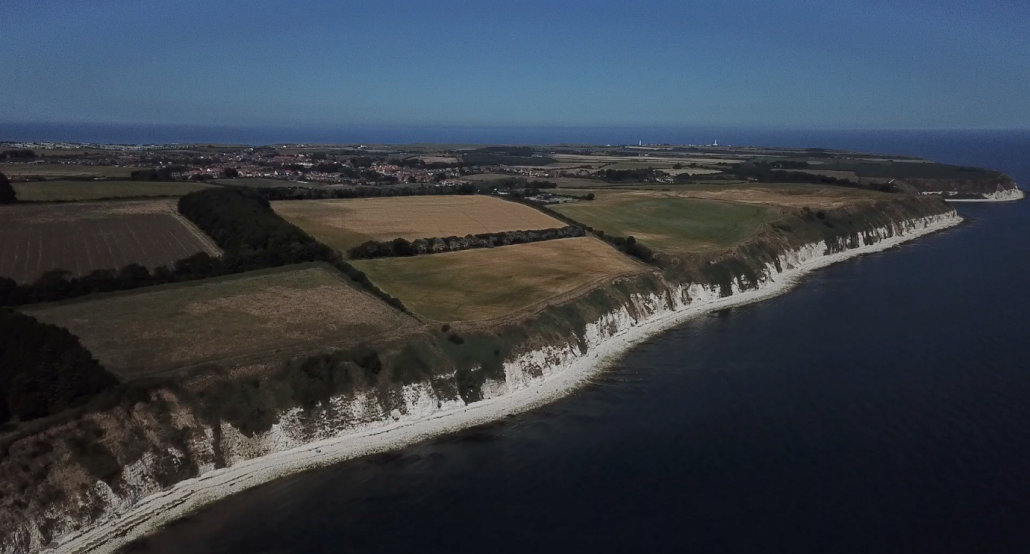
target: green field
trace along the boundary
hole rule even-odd
[[[110,370],[125,381],[176,368],[207,362],[283,354],[323,346],[348,347],[360,342],[414,329],[418,324],[415,319],[390,308],[380,301],[352,287],[331,267],[318,264],[305,265],[257,271],[243,274],[90,297],[82,300],[32,306],[24,311],[42,321],[66,327]]]
[[[209,187],[209,185],[181,182],[125,181],[74,181],[56,180],[54,181],[36,181],[13,184],[19,201],[79,201],[118,198],[180,196]]]
[[[769,206],[691,198],[651,191],[625,191],[598,194],[595,201],[556,205],[552,209],[574,220],[611,235],[635,237],[641,243],[657,251],[691,253],[728,248],[761,230],[765,225],[778,217],[778,210]]]
[[[581,237],[501,247],[403,258],[390,258],[353,262],[355,266],[367,274],[372,281],[423,317],[439,321],[473,321],[492,320],[514,315],[521,311],[576,294],[621,275],[638,273],[647,269],[594,237]]]

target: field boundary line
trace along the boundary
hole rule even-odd
[[[192,222],[186,218],[176,209],[172,209],[168,213],[181,224],[200,241],[201,245],[207,249],[207,253],[221,258],[225,253],[214,243],[214,241],[204,233]]]

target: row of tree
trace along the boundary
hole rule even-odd
[[[22,421],[48,416],[85,403],[98,394],[117,385],[117,379],[103,368],[69,331],[58,326],[42,323],[30,316],[0,308],[0,424],[16,417]]]
[[[602,230],[596,230],[546,206],[526,201],[519,201],[525,204],[531,205],[553,217],[593,235],[608,243],[622,252],[639,259],[647,264],[660,266],[660,259],[650,248],[636,241],[635,237],[631,236],[625,237],[607,234]]]
[[[426,162],[419,158],[414,158],[400,159],[392,158],[387,160],[388,164],[417,169],[433,170],[446,169],[453,169],[462,168],[467,165],[459,161],[453,162]]]
[[[168,181],[173,180],[173,173],[177,173],[182,172],[185,168],[181,166],[165,166],[149,169],[134,170],[130,172],[130,179],[138,181]]]
[[[63,300],[98,293],[132,289],[140,287],[202,278],[207,276],[205,270],[222,262],[205,253],[200,253],[176,262],[172,268],[161,266],[152,271],[140,264],[131,264],[118,270],[108,269],[96,270],[82,277],[73,277],[69,270],[57,269],[45,273],[34,282],[20,285],[10,278],[0,277],[0,306],[16,306],[35,303]]]
[[[660,177],[667,176],[664,172],[659,171],[652,168],[632,169],[621,170],[607,169],[599,173],[600,178],[608,182],[649,182],[657,180]]]
[[[738,164],[727,171],[733,175],[739,178],[762,182],[822,184],[851,187],[861,187],[860,183],[855,182],[845,178],[840,178],[801,171],[794,171],[790,169],[802,169],[809,166],[807,162],[775,161],[777,162],[754,162]]]
[[[415,186],[370,187],[366,186],[342,188],[286,187],[274,187],[253,189],[264,198],[269,201],[280,200],[337,199],[408,196],[441,195],[474,194],[480,189],[474,184],[468,182],[460,185],[448,185],[432,186],[423,184]]]
[[[410,242],[402,238],[398,238],[392,241],[369,241],[353,248],[349,252],[351,259],[370,259],[388,257],[400,257],[458,251],[481,248],[489,248],[566,238],[586,236],[586,231],[580,226],[567,226],[562,228],[525,231],[513,231],[441,238],[424,238]]]
[[[179,211],[213,239],[225,253],[221,259],[211,259],[211,264],[204,267],[190,266],[191,270],[211,276],[312,261],[323,261],[331,264],[364,288],[389,304],[403,311],[408,311],[399,300],[380,289],[362,272],[348,263],[337,253],[276,214],[269,204],[269,194],[280,189],[274,188],[257,189],[242,187],[221,187],[192,192],[179,200]]]

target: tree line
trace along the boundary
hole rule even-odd
[[[600,178],[607,182],[648,182],[657,180],[659,177],[666,176],[664,172],[656,170],[652,168],[634,169],[619,170],[607,169],[599,173]]]
[[[728,173],[739,178],[760,182],[794,183],[811,184],[824,184],[856,188],[878,189],[884,192],[889,192],[896,189],[888,185],[878,186],[874,185],[866,186],[846,178],[842,178],[799,171],[792,171],[792,169],[801,169],[809,167],[809,163],[802,161],[780,161],[770,162],[756,161],[742,164],[738,164],[727,170]]]
[[[256,190],[243,187],[218,187],[190,193],[179,200],[179,211],[213,239],[224,252],[222,257],[213,257],[204,252],[176,261],[172,268],[160,266],[152,270],[138,264],[132,264],[120,269],[100,269],[82,277],[72,277],[70,271],[59,269],[47,272],[33,283],[20,285],[11,279],[0,277],[0,306],[13,306],[72,298],[100,292],[109,292],[162,284],[194,280],[298,263],[323,261],[331,264],[363,287],[398,309],[404,310],[403,304],[371,283],[364,274],[349,264],[330,248],[318,242],[302,230],[284,220],[273,211],[268,201]]]
[[[351,259],[370,259],[388,257],[401,257],[484,248],[530,243],[565,238],[586,236],[586,231],[581,227],[572,225],[560,228],[524,231],[512,231],[440,238],[423,238],[410,242],[402,238],[398,238],[391,241],[369,241],[350,249],[349,254]]]
[[[578,227],[604,241],[624,253],[637,258],[650,265],[660,266],[660,259],[650,248],[636,241],[635,237],[631,236],[625,237],[607,234],[602,230],[598,230],[573,219],[544,205],[525,200],[510,198],[513,201],[531,206],[571,226]]]
[[[137,181],[169,181],[174,180],[173,173],[179,173],[186,169],[182,166],[166,166],[148,169],[134,170],[130,172],[130,179]]]
[[[271,207],[266,193],[280,189],[258,189],[242,187],[222,187],[193,192],[182,197],[179,202],[179,211],[213,239],[225,253],[221,259],[214,258],[212,264],[206,268],[211,276],[313,261],[321,261],[329,263],[367,290],[397,309],[408,311],[400,300],[379,289],[365,274],[348,263],[337,253],[302,230],[281,218]]]
[[[55,325],[42,323],[30,316],[0,308],[0,425],[15,417],[24,421],[52,415],[67,409],[82,405],[98,394],[117,385],[117,379],[100,365],[71,332]]]

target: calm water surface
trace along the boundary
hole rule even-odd
[[[793,292],[765,302],[694,320],[646,343],[584,389],[543,409],[390,454],[351,462],[270,483],[218,503],[148,539],[139,550],[154,553],[492,552],[945,553],[1030,553],[1030,360],[1030,202],[961,206],[970,223],[902,247],[818,271]],[[912,143],[896,151],[997,167],[1030,185],[1029,139],[991,144],[968,136],[960,140]]]

